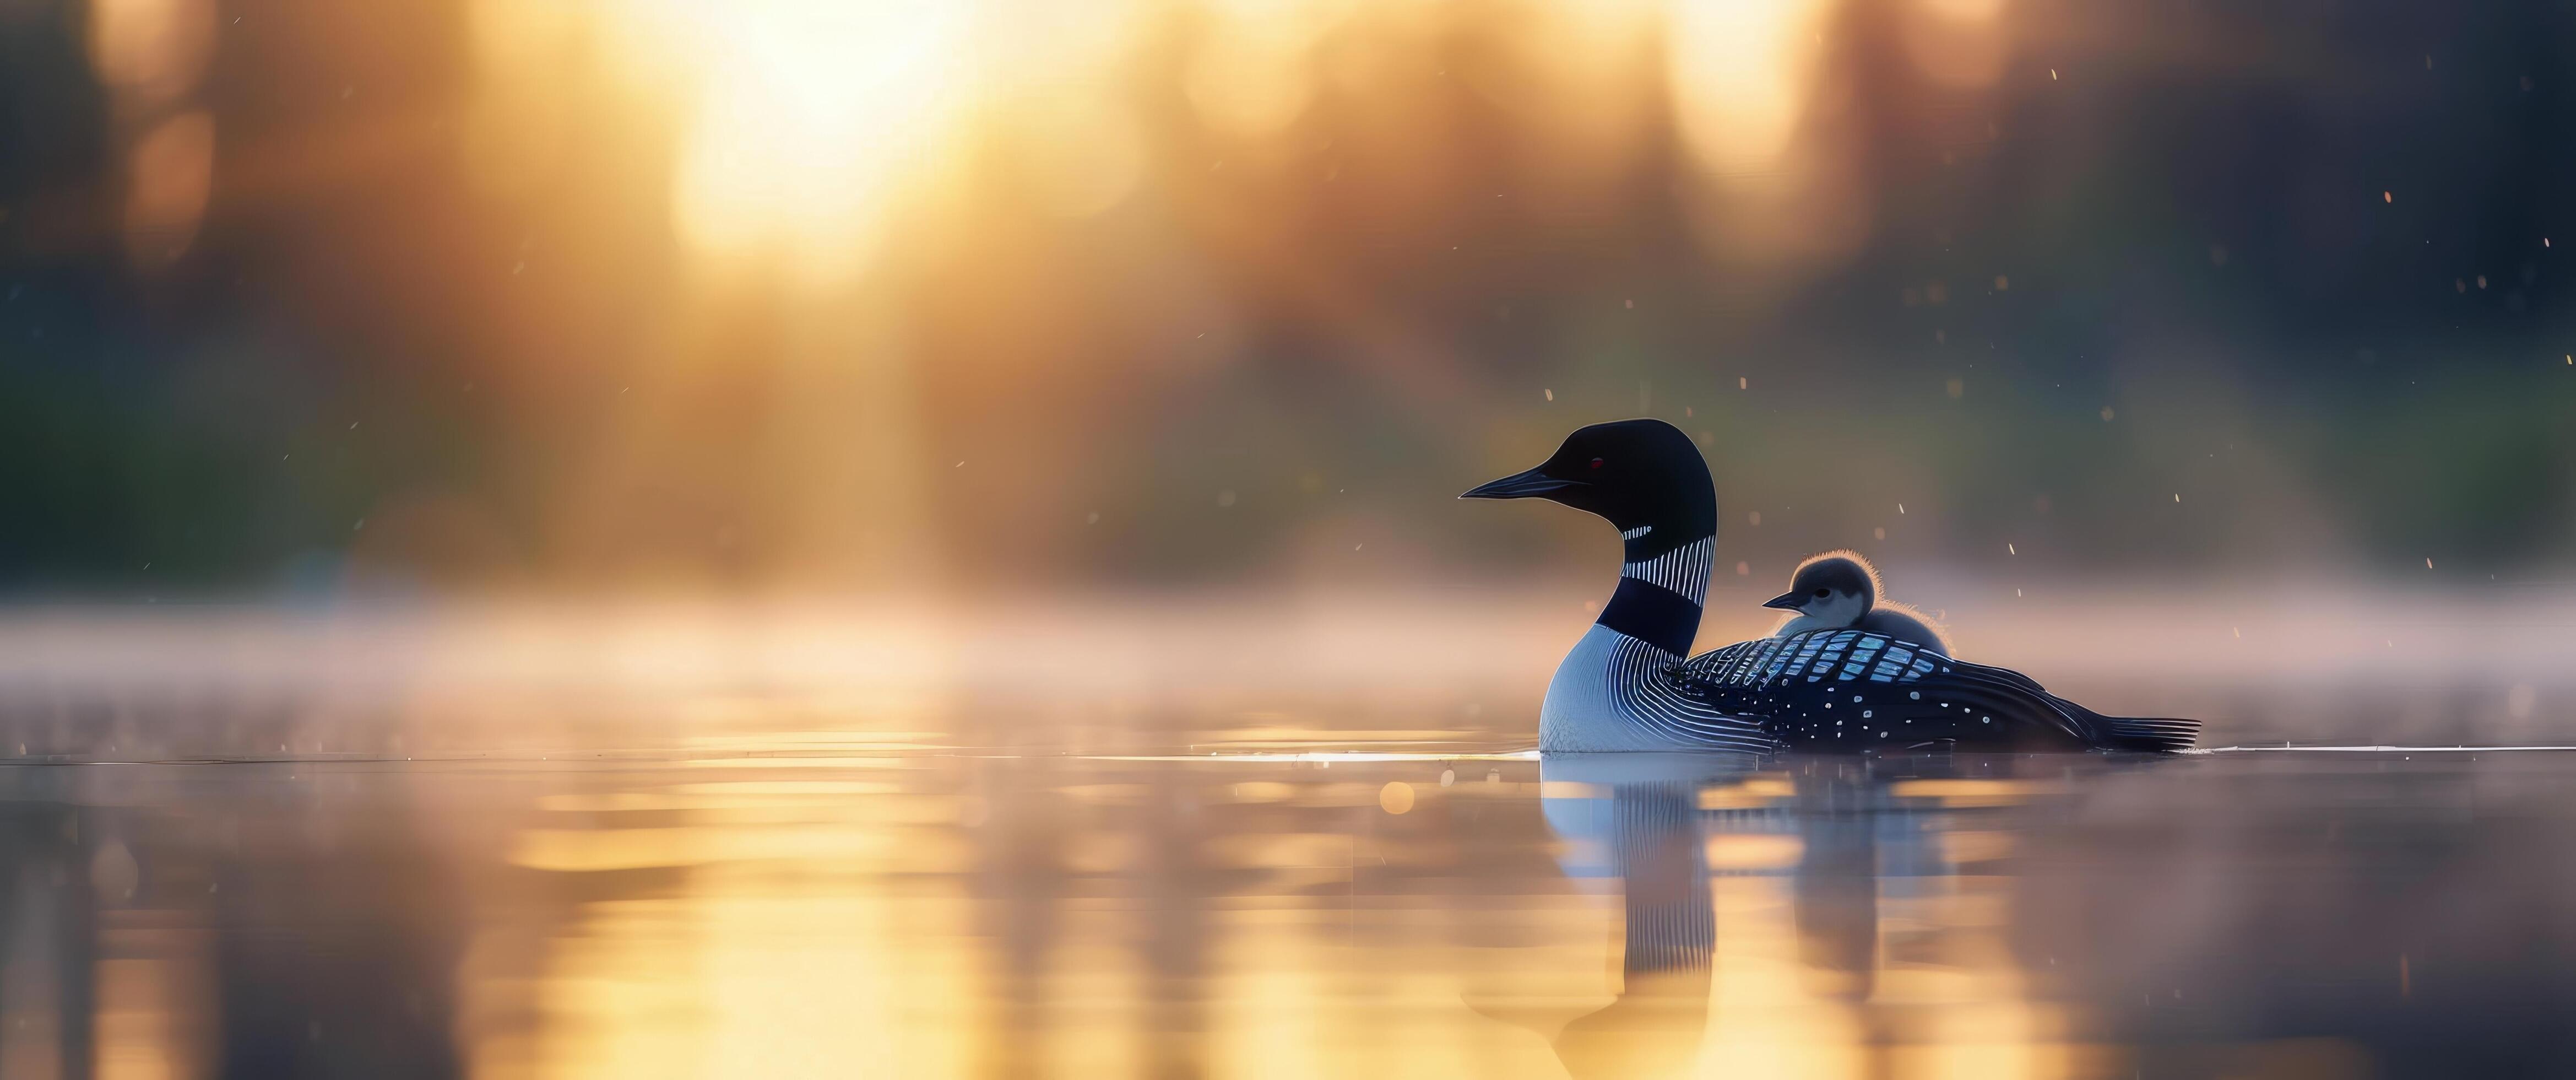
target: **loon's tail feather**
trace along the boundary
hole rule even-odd
[[[2049,693],[2026,675],[2008,669],[1954,662],[1958,668],[1969,669],[1984,679],[2034,695],[2082,730],[2088,743],[2102,749],[2148,752],[2172,752],[2189,749],[2197,739],[2201,721],[2191,719],[2110,717]]]
[[[2161,718],[2098,717],[2101,745],[2107,749],[2155,752],[2175,752],[2191,748],[2198,736],[2200,721],[2191,719]]]
[[[2062,711],[2092,729],[2092,744],[2103,749],[2146,752],[2174,752],[2189,749],[2196,740],[2201,722],[2193,719],[2171,718],[2142,718],[2105,716],[2053,695],[2045,696]]]

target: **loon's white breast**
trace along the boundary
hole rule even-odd
[[[1684,693],[1677,674],[1683,655],[1622,630],[1621,597],[1653,596],[1696,627],[1714,550],[1714,536],[1656,555],[1623,564],[1621,591],[1561,663],[1549,685],[1540,717],[1540,750],[1548,752],[1644,751],[1688,749],[1766,750],[1774,745],[1756,720],[1727,715]],[[1674,648],[1688,648],[1686,630]],[[1626,538],[1633,542],[1643,538],[1643,530]]]
[[[1646,676],[1659,672],[1668,654],[1597,623],[1589,627],[1558,668],[1546,692],[1539,723],[1540,750],[1550,752],[1645,751],[1684,748],[1691,744],[1667,737],[1640,717],[1635,686]]]

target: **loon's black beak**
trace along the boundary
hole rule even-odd
[[[1465,492],[1459,497],[1463,499],[1510,499],[1549,496],[1557,492],[1586,485],[1579,481],[1566,480],[1546,475],[1542,466],[1489,482]]]
[[[1762,606],[1766,608],[1789,610],[1799,610],[1803,599],[1802,593],[1793,590],[1765,602]]]

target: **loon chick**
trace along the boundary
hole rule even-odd
[[[1880,600],[1882,579],[1873,565],[1854,551],[1838,550],[1811,557],[1796,568],[1789,591],[1764,603],[1763,607],[1794,612],[1774,633],[1783,637],[1814,630],[1854,628],[1913,644],[1934,655],[1949,657],[1952,651],[1946,636],[1920,613],[1904,605]]]
[[[1716,504],[1712,478],[1695,445],[1678,429],[1660,420],[1636,419],[1579,428],[1541,465],[1464,492],[1462,499],[1542,498],[1601,516],[1620,531],[1626,550],[1619,584],[1599,616],[1557,669],[1542,704],[1538,740],[1541,752],[1802,749],[1826,751],[1964,745],[1993,749],[2108,749],[2168,751],[2189,747],[2198,721],[2106,717],[2055,697],[2019,673],[1942,657],[1917,644],[1857,628],[1827,629],[1744,642],[1686,659],[1699,625],[1714,555]]]

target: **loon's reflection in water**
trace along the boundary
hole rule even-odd
[[[1564,841],[1559,859],[1575,880],[1603,880],[1621,896],[1620,970],[1615,1002],[1566,1022],[1549,1041],[1570,1072],[1577,1077],[1654,1075],[1691,1061],[1706,1022],[1716,927],[1697,791],[1708,777],[1751,768],[1751,759],[1726,754],[1700,758],[1624,755],[1550,759],[1541,768],[1563,794],[1541,795],[1548,826]]]
[[[1550,1043],[1574,1077],[1635,1077],[1684,1074],[1704,1060],[1760,1067],[1784,1064],[1762,1027],[1788,996],[1804,998],[1842,1031],[1843,1053],[1788,1055],[1829,1071],[1871,1076],[1911,1072],[1942,1039],[1916,1033],[1926,1002],[1910,994],[1879,995],[1878,973],[1891,962],[1910,975],[1943,964],[1901,933],[1892,944],[1882,933],[1882,907],[1897,907],[1919,928],[1930,908],[1968,903],[1957,886],[1961,860],[1993,854],[1951,841],[1962,809],[2024,804],[2035,792],[2070,792],[2062,784],[2034,785],[2025,774],[2046,769],[2058,779],[2157,764],[2151,759],[1926,755],[1762,760],[1744,755],[1552,755],[1542,762],[1545,818],[1562,843],[1560,860],[1571,879],[1602,879],[1619,890],[1622,943],[1616,1001],[1564,1024]],[[1784,920],[1757,883],[1785,887],[1797,993],[1751,1002],[1754,1016],[1711,1016],[1722,932],[1753,939],[1756,953],[1775,953]],[[1753,903],[1714,903],[1713,878],[1758,887],[1729,890]],[[1732,907],[1749,915],[1741,927],[1720,927],[1719,912]],[[1775,954],[1754,961],[1773,975],[1783,966]],[[2043,1064],[2007,1049],[2018,1067]],[[1985,1066],[2007,1064],[1980,1048]]]

